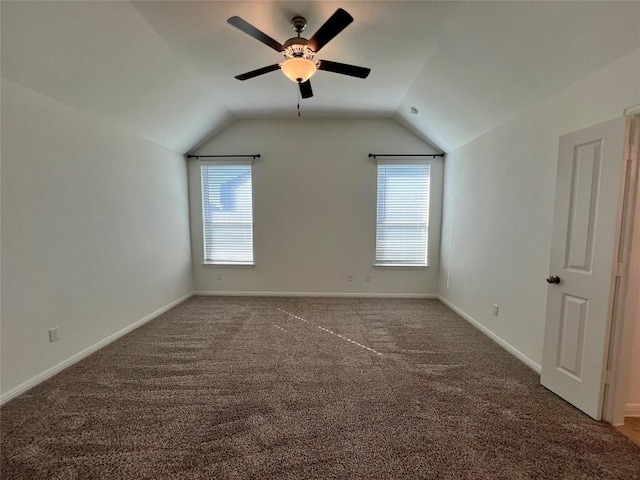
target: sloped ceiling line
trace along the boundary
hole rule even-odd
[[[297,87],[277,71],[242,83],[233,78],[235,74],[279,61],[278,54],[228,25],[226,19],[237,14],[280,41],[294,35],[289,22],[294,13],[305,16],[313,33],[340,5],[356,20],[322,49],[323,58],[373,69],[366,81],[322,71],[314,79],[314,98],[302,101],[306,118],[391,117],[443,151],[451,151],[640,47],[640,2],[484,2],[346,1],[342,3],[314,1],[194,2],[186,1],[92,2],[81,1],[3,2],[1,23],[2,76],[175,151],[190,152],[238,118],[294,118]],[[419,116],[409,113],[412,106],[419,110]]]

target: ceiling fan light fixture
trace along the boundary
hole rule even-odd
[[[317,65],[312,61],[305,58],[297,57],[288,59],[280,65],[283,74],[292,81],[296,83],[303,83],[310,79],[317,71]]]

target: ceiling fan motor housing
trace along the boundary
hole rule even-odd
[[[312,60],[315,54],[315,53],[308,45],[308,40],[302,37],[295,37],[287,40],[284,44],[285,49],[283,53],[286,58],[304,58],[310,60]]]

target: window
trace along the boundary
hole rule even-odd
[[[252,163],[236,163],[232,164],[216,163],[202,163],[201,168],[204,244],[204,257],[205,263],[221,264],[253,264],[254,259],[253,250],[252,172]]]
[[[377,194],[376,266],[427,266],[427,255],[430,177],[430,165],[416,162],[399,164],[378,162]]]

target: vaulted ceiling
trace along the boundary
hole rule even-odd
[[[445,151],[454,149],[617,59],[640,48],[640,2],[572,2],[290,1],[155,1],[129,2],[73,1],[19,2],[1,1],[2,76],[126,130],[177,151],[185,153],[237,117],[296,117],[297,87],[278,71],[243,82],[233,79],[234,75],[282,61],[279,54],[227,24],[226,19],[237,14],[281,43],[295,35],[289,21],[298,13],[309,20],[304,36],[310,37],[339,6],[356,20],[324,48],[318,58],[370,67],[373,71],[366,81],[321,71],[312,78],[314,98],[301,100],[302,117],[394,117]],[[419,110],[419,115],[410,114],[411,106]]]

